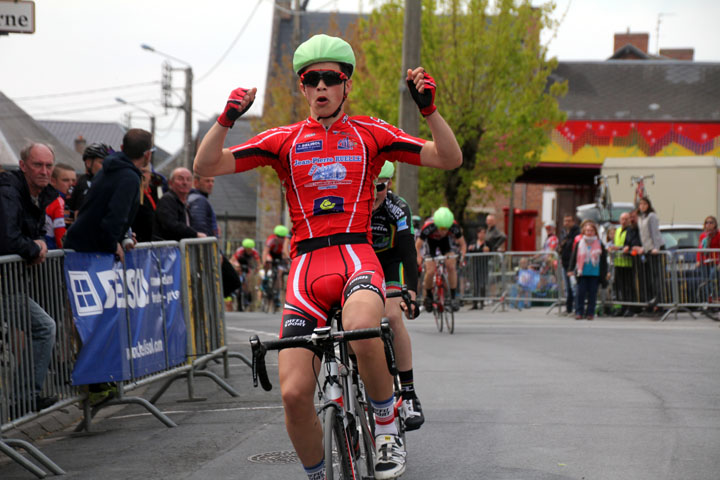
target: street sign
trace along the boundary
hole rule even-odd
[[[0,34],[15,33],[35,33],[35,3],[32,1],[12,1],[0,0]]]

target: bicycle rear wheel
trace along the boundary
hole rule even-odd
[[[324,410],[324,422],[323,426],[324,436],[324,454],[327,480],[353,480],[352,465],[348,447],[348,441],[342,421],[336,407],[330,406]]]

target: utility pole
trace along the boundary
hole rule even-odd
[[[191,171],[193,171],[192,132],[192,93],[193,75],[192,68],[189,66],[184,69],[186,78],[185,89],[185,101],[183,105],[184,113],[184,140],[185,152],[184,165]]]
[[[420,115],[417,107],[408,90],[405,78],[407,70],[420,66],[421,27],[421,0],[405,0],[404,28],[402,58],[402,71],[399,88],[400,93],[399,114],[399,127],[407,133],[414,136],[419,136],[419,121]],[[419,211],[418,188],[418,166],[402,163],[397,163],[397,191],[406,201],[414,214]]]

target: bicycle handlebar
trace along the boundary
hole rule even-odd
[[[405,312],[407,319],[414,319],[418,317],[420,313],[419,307],[416,301],[412,300],[407,286],[403,284],[401,290],[396,290],[390,291],[386,293],[386,298],[394,298],[401,297],[407,308]],[[414,309],[412,308],[414,305]]]
[[[392,340],[393,334],[387,318],[383,318],[379,328],[371,328],[332,332],[330,327],[316,328],[312,334],[285,338],[265,342],[261,342],[258,336],[254,335],[249,338],[252,350],[252,366],[253,386],[257,387],[259,382],[265,391],[271,391],[272,385],[268,376],[265,361],[265,355],[268,350],[281,350],[287,348],[292,348],[312,346],[332,346],[337,343],[381,337],[383,341],[387,366],[392,376],[398,374]]]

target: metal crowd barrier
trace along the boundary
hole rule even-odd
[[[720,249],[683,249],[672,251],[661,251],[655,254],[625,254],[621,252],[608,253],[610,278],[608,289],[599,288],[597,305],[607,314],[614,309],[626,309],[632,312],[655,311],[662,313],[661,321],[683,310],[694,318],[694,312],[702,313],[715,320],[720,320]],[[565,289],[566,276],[556,252],[491,252],[487,253],[467,252],[465,265],[459,272],[460,296],[465,301],[480,302],[493,305],[493,311],[508,307],[522,309],[531,306],[545,305],[550,307],[548,313],[557,307],[559,314],[566,300]]]
[[[39,478],[43,478],[48,474],[35,464],[18,453],[16,449],[21,448],[53,474],[62,476],[65,472],[29,442],[22,440],[3,437],[5,432],[41,416],[81,401],[83,397],[78,388],[70,385],[70,374],[77,349],[72,339],[73,324],[64,292],[63,269],[64,251],[49,251],[45,262],[29,267],[24,259],[16,255],[0,256],[0,450]],[[46,397],[58,396],[58,401],[40,412],[36,403],[34,382],[35,359],[33,353],[33,340],[40,341],[38,332],[33,335],[32,309],[42,308],[55,322],[54,348],[50,352],[50,365],[45,373],[42,389],[39,395]]]
[[[217,241],[214,237],[174,242],[156,242],[135,245],[137,249],[156,249],[178,246],[182,263],[182,294],[183,314],[187,332],[186,362],[149,375],[131,371],[131,380],[117,382],[117,395],[99,405],[91,406],[84,386],[71,386],[71,375],[80,346],[74,327],[63,269],[65,251],[52,250],[44,263],[29,267],[21,257],[14,255],[0,257],[0,425],[0,450],[40,479],[48,474],[14,449],[23,448],[52,474],[59,475],[66,473],[31,444],[23,440],[4,438],[1,434],[56,410],[81,402],[84,416],[76,431],[90,430],[92,419],[100,409],[113,405],[134,403],[144,407],[169,428],[177,425],[153,405],[176,379],[187,378],[189,401],[203,400],[194,396],[194,376],[209,377],[233,397],[240,395],[216,374],[206,369],[210,361],[223,362],[225,378],[229,376],[228,357],[237,357],[250,367],[250,361],[242,354],[228,351],[220,274],[220,257]],[[33,389],[33,350],[29,299],[33,300],[55,320],[57,328],[51,362],[44,383],[42,396],[58,396],[58,401],[42,411],[37,411]],[[143,398],[126,396],[125,392],[161,380],[166,381],[150,401]],[[162,261],[158,254],[156,262]]]
[[[507,306],[521,310],[530,306],[541,305],[553,307],[559,304],[563,287],[560,262],[556,252],[508,252],[504,253],[490,252],[485,253],[471,252],[466,255],[465,265],[461,271],[463,288],[462,296],[463,300],[493,304],[493,311]]]

